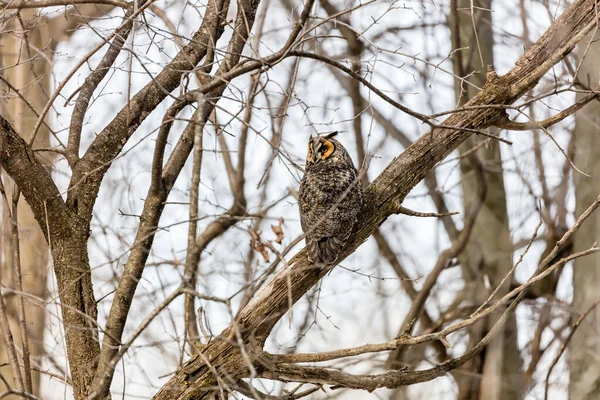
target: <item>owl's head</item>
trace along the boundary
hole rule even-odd
[[[315,164],[325,160],[334,158],[336,154],[336,151],[343,151],[339,142],[332,138],[338,133],[337,131],[324,136],[311,136],[308,144],[307,165]]]

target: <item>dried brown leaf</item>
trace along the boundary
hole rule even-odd
[[[284,220],[281,216],[279,219],[279,224],[277,225],[271,225],[272,230],[276,235],[277,236],[275,240],[276,244],[281,244],[283,240],[284,236],[282,225],[284,221]]]

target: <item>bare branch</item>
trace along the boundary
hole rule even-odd
[[[15,1],[0,1],[0,6],[4,9],[14,9],[18,10],[23,9],[52,7],[59,6],[69,6],[79,4],[111,5],[123,8],[129,8],[130,3],[120,0],[40,0],[30,1],[19,0]]]
[[[397,209],[397,205],[406,195],[436,164],[444,158],[470,135],[458,128],[476,129],[494,123],[501,115],[497,109],[485,108],[452,115],[443,123],[447,128],[437,128],[430,134],[423,136],[392,162],[365,192],[365,207],[359,219],[358,229],[336,262],[341,262],[350,254],[392,213]],[[488,73],[488,81],[482,90],[466,105],[511,104],[535,85],[550,68],[572,50],[575,45],[597,22],[594,0],[579,0],[571,5],[551,26],[537,43],[517,61],[516,66],[503,77],[499,77],[494,73]],[[309,265],[304,251],[300,251],[239,314],[236,322],[245,338],[254,337],[254,345],[263,343],[275,324],[287,310],[290,291],[294,303],[330,269]],[[228,339],[235,333],[230,326],[221,335],[221,340],[213,340],[203,351],[203,357],[195,357],[156,394],[155,399],[172,399],[183,398],[215,383],[215,377],[203,367],[203,358],[208,359],[220,374],[227,376],[241,376],[245,369],[240,367],[240,356],[233,356],[238,352]],[[435,372],[445,373],[448,363]],[[301,52],[289,52],[298,55],[305,55]],[[511,312],[516,304],[506,310]],[[288,288],[288,282],[292,282],[292,287]]]

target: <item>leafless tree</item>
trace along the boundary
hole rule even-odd
[[[77,27],[107,14],[114,7],[91,4],[85,4],[57,16],[37,14],[35,8],[2,6],[2,34],[0,38],[2,69],[1,82],[4,100],[0,105],[3,116],[9,119],[17,132],[33,144],[34,148],[48,148],[50,144],[51,123],[48,117],[44,117],[36,135],[32,138],[33,129],[51,92],[52,68],[56,48],[63,42],[68,41]],[[18,190],[7,180],[5,185],[9,202],[3,209],[2,222],[2,274],[1,278],[4,286],[18,292],[23,291],[45,301],[47,294],[48,249],[42,232],[26,202],[20,200]],[[8,310],[7,314],[11,330],[18,333],[26,324],[28,333],[20,338],[24,354],[30,353],[34,359],[44,354],[43,339],[45,328],[45,308],[36,302],[28,302],[13,294],[6,294],[4,298]],[[30,393],[38,393],[40,377],[38,371],[40,365],[35,363],[32,370],[28,364],[24,376],[26,387]],[[4,343],[0,343],[0,372],[11,383],[11,375]],[[52,153],[45,153],[38,161],[48,168],[52,165]],[[14,201],[18,208],[11,213]],[[29,362],[29,355],[25,355],[24,362]],[[13,230],[18,223],[19,230]],[[18,271],[12,267],[18,265]]]
[[[598,257],[590,257],[576,261],[573,273],[573,315],[569,318],[576,324],[580,314],[585,315],[584,310],[589,309],[587,318],[579,330],[572,329],[570,335],[571,354],[569,359],[570,379],[569,393],[572,398],[583,399],[590,399],[600,395],[600,362],[595,356],[598,340],[597,332],[598,322],[597,296],[593,283],[597,281],[598,271]],[[600,171],[600,166],[592,151],[598,144],[598,103],[594,102],[586,106],[575,116],[574,145],[574,160],[591,175],[596,177]],[[585,88],[598,81],[598,57],[600,49],[597,43],[597,36],[595,32],[584,39],[588,45],[577,52],[577,60],[580,66],[577,76]],[[576,201],[576,214],[582,213],[585,201],[594,195],[591,193],[599,189],[598,179],[587,180],[577,176],[575,180]],[[598,238],[598,229],[597,216],[576,236],[573,250],[577,251]],[[566,339],[564,344],[570,344]]]
[[[3,111],[0,120],[0,153],[3,236],[0,324],[6,360],[0,372],[6,397],[46,398],[38,388],[39,374],[62,382],[77,400],[139,395],[162,399],[240,398],[275,399],[351,395],[359,389],[409,399],[414,385],[450,375],[459,399],[520,399],[543,390],[547,397],[566,347],[575,340],[598,341],[593,331],[581,329],[599,301],[586,287],[594,282],[576,265],[598,257],[593,224],[600,201],[590,155],[595,147],[590,127],[580,128],[599,96],[596,79],[586,70],[599,20],[596,0],[578,0],[569,5],[519,1],[502,9],[519,16],[519,36],[495,22],[512,18],[493,14],[491,0],[406,5],[392,2],[339,3],[331,1],[209,0],[205,3],[102,0],[41,0],[34,2],[2,1],[4,34],[18,39],[21,52],[2,52]],[[293,216],[308,134],[342,128],[354,133],[342,139],[355,153],[366,196],[357,226],[335,265],[312,265],[308,260]],[[359,283],[356,299],[369,304],[368,282],[376,282],[374,309],[385,309],[379,336],[352,335],[351,330],[374,322],[373,316],[357,314],[340,328],[322,304],[350,302],[344,271]],[[45,259],[30,258],[47,250],[35,241],[24,207],[28,207],[51,254],[50,294],[45,294]],[[321,328],[321,341],[307,345],[301,340],[323,322],[360,341],[347,348]],[[573,308],[561,292],[561,282],[574,263]],[[519,48],[513,61],[494,59],[496,48],[514,46]],[[511,215],[512,193],[522,190],[528,206]],[[571,362],[571,381],[586,385],[599,378],[583,376]],[[46,335],[46,351],[38,330],[27,328],[33,319]],[[385,298],[406,295],[400,310]],[[424,199],[435,207],[435,213],[419,209]],[[415,233],[401,236],[405,219]],[[576,188],[577,208],[571,208],[573,182]],[[577,141],[571,139],[573,120],[577,121]],[[54,26],[51,21],[69,21],[68,26]],[[531,315],[527,322],[519,322],[519,314]],[[431,44],[446,36],[445,46]],[[580,361],[589,356],[573,351]]]

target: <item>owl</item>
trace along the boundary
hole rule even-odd
[[[348,240],[356,223],[363,199],[362,186],[356,169],[349,154],[339,141],[332,139],[337,132],[325,136],[311,137],[308,144],[308,151],[304,177],[301,180],[299,192],[299,203],[301,227],[304,232],[309,261],[318,264],[329,264],[335,261]]]

